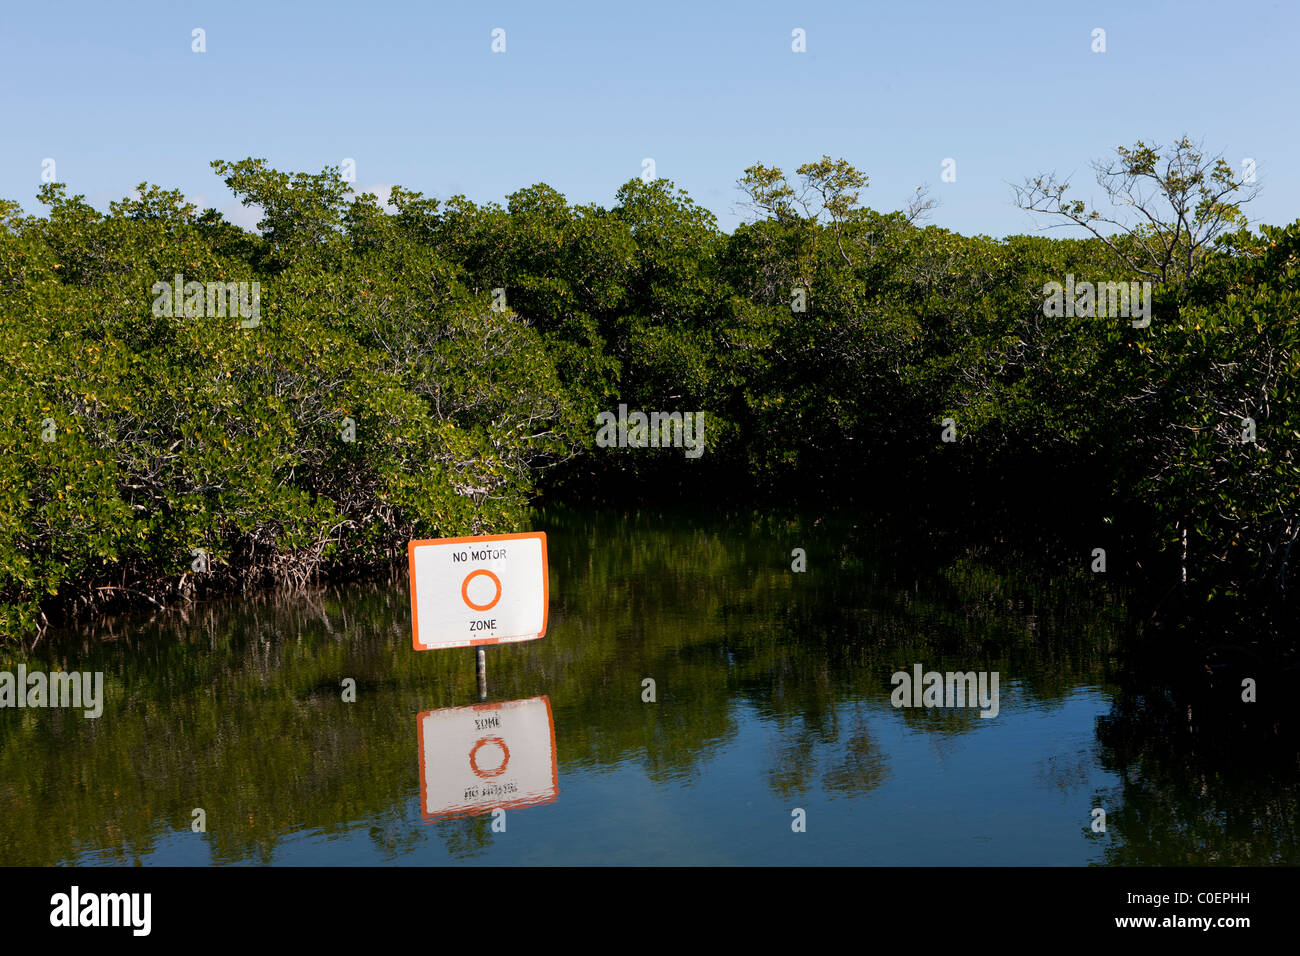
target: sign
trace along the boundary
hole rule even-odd
[[[417,717],[421,790],[421,814],[426,822],[555,801],[558,795],[558,771],[553,716],[547,696],[524,700],[441,709],[422,713]]]
[[[412,610],[412,640],[415,650],[479,646],[536,639],[545,635],[549,602],[546,536],[542,532],[410,541],[408,548]]]

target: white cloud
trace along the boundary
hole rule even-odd
[[[262,219],[264,214],[262,208],[256,205],[246,206],[239,204],[223,206],[220,211],[226,220],[246,230],[256,232],[258,222]]]

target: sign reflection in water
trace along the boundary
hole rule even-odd
[[[422,817],[428,822],[552,802],[558,797],[558,767],[553,716],[548,696],[527,699],[424,711],[417,718],[418,727]]]

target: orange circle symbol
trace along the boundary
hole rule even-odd
[[[510,757],[509,749],[502,738],[495,736],[481,738],[470,751],[469,758],[471,768],[475,774],[482,778],[488,778],[497,776],[504,772],[508,764]],[[503,753],[503,758],[500,766],[489,770],[479,769],[476,758],[479,749],[488,744],[494,744],[500,747]]]
[[[485,611],[490,609],[498,603],[502,593],[502,586],[498,577],[488,569],[478,569],[467,575],[462,584],[462,597],[467,606],[476,611]],[[476,604],[469,598],[468,587],[472,579],[480,575],[485,575],[490,578],[495,585],[496,589],[495,595],[491,601],[483,605]]]

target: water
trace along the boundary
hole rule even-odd
[[[473,709],[478,700],[472,650],[413,652],[405,577],[332,587],[297,597],[267,594],[143,618],[113,620],[38,647],[27,667],[106,672],[103,717],[56,710],[0,710],[0,864],[872,864],[1297,863],[1296,765],[1228,769],[1178,745],[1127,706],[1115,677],[1126,626],[1124,605],[1090,574],[1053,579],[1026,569],[993,568],[974,558],[905,556],[898,540],[845,520],[672,514],[613,515],[550,511],[534,525],[549,534],[551,607],[546,638],[487,650],[489,708]],[[985,720],[976,709],[894,708],[890,675],[918,663],[928,670],[998,672],[999,713]],[[807,549],[807,572],[790,571],[794,547]],[[1108,813],[1105,834],[1091,829],[1097,806]],[[343,701],[343,679],[356,680],[356,702]],[[196,808],[206,815],[206,832],[192,831]]]

